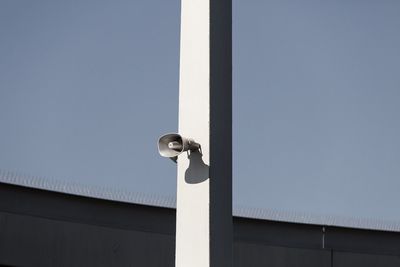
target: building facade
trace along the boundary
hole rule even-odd
[[[175,209],[94,198],[8,184],[0,182],[0,266],[7,266],[130,266],[161,267],[174,266],[175,242]],[[254,219],[234,216],[234,266],[275,267],[351,267],[400,266],[400,233],[396,232],[360,229],[323,225],[292,223],[261,219]]]

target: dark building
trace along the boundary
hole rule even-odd
[[[0,266],[143,266],[149,267],[174,266],[175,210],[171,208],[158,207],[149,205],[135,204],[70,194],[4,183],[0,183]],[[264,219],[254,219],[234,216],[234,266],[259,267],[301,267],[351,267],[400,266],[400,233],[396,232],[360,229],[323,225],[282,222]]]

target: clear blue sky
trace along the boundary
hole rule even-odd
[[[400,221],[398,210],[400,181],[400,1],[294,1],[243,1],[235,0],[234,8],[234,204],[242,206],[333,215],[384,219]],[[3,0],[0,4],[0,169],[86,184],[126,189],[130,191],[170,196],[176,193],[176,170],[174,164],[159,157],[156,148],[156,140],[162,133],[176,131],[178,114],[179,45],[180,2],[175,0],[99,1],[25,1]]]

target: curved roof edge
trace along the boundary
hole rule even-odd
[[[18,173],[8,171],[0,170],[0,182],[5,183],[39,189],[75,195],[116,201],[137,204],[149,205],[153,206],[171,208],[175,208],[176,204],[174,197],[146,194],[107,187],[89,185],[73,182],[69,182],[46,178],[26,175],[22,175]]]
[[[172,208],[176,208],[176,197],[164,196],[135,192],[107,187],[94,186],[71,182],[62,181],[40,177],[19,174],[14,172],[0,170],[0,183],[4,183],[33,188],[81,196],[108,200],[136,204],[153,206],[157,207]],[[237,217],[275,221],[292,223],[296,223],[353,228],[369,230],[400,232],[400,222],[365,218],[356,218],[327,215],[320,215],[307,213],[267,209],[254,208],[239,206],[234,206],[233,211],[233,215]]]

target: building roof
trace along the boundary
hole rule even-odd
[[[0,182],[4,183],[45,190],[80,196],[129,203],[174,209],[176,206],[176,198],[169,196],[163,196],[130,191],[107,187],[103,187],[64,181],[20,174],[18,173],[0,170]],[[383,231],[400,232],[400,222],[367,218],[359,218],[343,217],[331,215],[324,215],[290,211],[286,211],[238,206],[234,205],[233,210],[233,215],[237,217],[265,220],[284,222],[309,224],[341,227]]]

